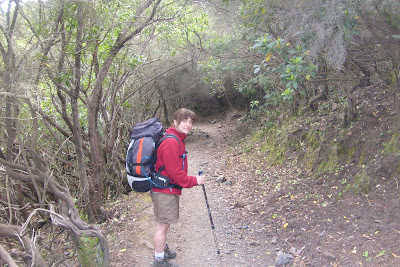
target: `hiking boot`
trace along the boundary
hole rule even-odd
[[[166,259],[168,258],[165,258],[161,260],[154,260],[153,265],[152,263],[152,267],[179,267],[176,265],[171,263]]]
[[[170,250],[167,244],[166,244],[164,252],[166,254],[164,254],[166,259],[172,259],[176,257],[177,255],[177,253]]]

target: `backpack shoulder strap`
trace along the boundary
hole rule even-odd
[[[177,140],[179,144],[179,148],[181,145],[181,143],[179,139],[176,135],[172,134],[165,134],[160,140],[157,144],[156,147],[157,149],[161,144],[161,142],[168,138],[173,138]],[[161,166],[157,173],[156,171],[155,173],[155,177],[159,177],[161,172],[161,171],[165,169],[165,166]],[[179,156],[179,158],[183,158],[183,164],[182,168],[183,170],[185,165],[186,150],[185,153],[181,156]],[[178,189],[182,189],[182,187],[176,184],[171,184],[171,187],[178,188]],[[172,178],[170,181],[173,182]],[[170,179],[169,177],[168,179]]]
[[[172,134],[165,134],[160,140],[157,145],[157,149],[161,144],[161,142],[168,138],[175,138],[178,142],[180,147],[180,141],[176,135]]]

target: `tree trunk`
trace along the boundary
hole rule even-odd
[[[120,48],[111,51],[109,55],[100,69],[90,98],[88,104],[88,130],[90,149],[90,153],[89,155],[92,168],[92,172],[89,178],[90,189],[89,193],[91,209],[92,209],[94,213],[91,220],[101,221],[105,220],[103,212],[102,203],[105,190],[104,183],[104,179],[103,175],[105,172],[104,166],[105,166],[104,158],[102,154],[102,150],[97,125],[98,127],[98,115],[100,108],[100,102],[103,92],[102,93],[103,88],[102,84],[115,57]]]
[[[148,17],[144,19],[129,23],[126,28],[121,31],[113,46],[108,53],[108,55],[103,64],[99,70],[92,92],[88,101],[88,130],[90,149],[89,157],[92,168],[92,172],[89,178],[89,183],[91,187],[89,193],[90,203],[95,216],[91,220],[102,221],[105,219],[104,208],[102,207],[102,203],[105,191],[105,185],[106,181],[104,175],[106,172],[105,166],[106,166],[103,154],[104,152],[98,130],[98,117],[101,101],[103,94],[103,83],[116,56],[125,44],[127,42],[137,35],[146,27],[150,24],[154,17],[161,0],[148,0],[136,9],[136,14],[139,19],[145,10],[153,4],[154,4]],[[132,26],[135,26],[135,30],[129,31]]]
[[[79,115],[78,100],[80,92],[81,72],[81,64],[82,42],[83,19],[83,15],[84,9],[80,5],[77,16],[78,24],[76,36],[75,60],[74,73],[75,78],[74,81],[74,89],[71,95],[71,108],[73,125],[72,130],[75,142],[75,149],[77,154],[78,164],[78,170],[80,185],[80,194],[82,197],[83,202],[83,206],[87,213],[90,221],[94,218],[95,213],[92,209],[90,203],[89,192],[89,183],[86,172],[86,162],[85,164],[82,142],[81,128],[79,120]]]

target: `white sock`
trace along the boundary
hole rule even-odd
[[[164,253],[164,251],[160,253],[156,252],[155,253],[155,259],[158,260],[163,260],[165,256]]]

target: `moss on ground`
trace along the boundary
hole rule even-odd
[[[94,237],[88,237],[84,235],[80,238],[79,242],[78,255],[80,266],[85,267],[92,267],[97,266],[99,267],[104,266],[103,259],[103,254],[101,246],[98,238]]]
[[[368,138],[360,136],[354,133],[354,130],[349,131],[349,128],[337,129],[336,133],[332,131],[333,127],[313,127],[311,123],[303,122],[302,124],[298,118],[293,120],[287,119],[282,123],[256,130],[243,148],[243,153],[250,153],[254,156],[262,157],[270,166],[276,166],[282,164],[289,159],[302,166],[315,176],[328,175],[340,175],[346,166],[353,165],[353,175],[346,178],[348,182],[344,191],[358,193],[368,193],[376,185],[378,181],[364,170],[364,167],[371,163],[377,157],[370,151],[375,151],[383,156],[386,155],[393,155],[400,157],[400,132],[393,132],[390,141],[384,144],[380,138]],[[399,177],[400,171],[400,160],[397,165],[393,167],[393,176]],[[342,175],[348,175],[351,173],[342,173]],[[306,128],[304,124],[308,125]]]
[[[397,132],[393,134],[391,139],[389,143],[383,144],[384,148],[383,154],[387,154],[385,155],[391,154],[400,155],[400,133],[398,132]]]

